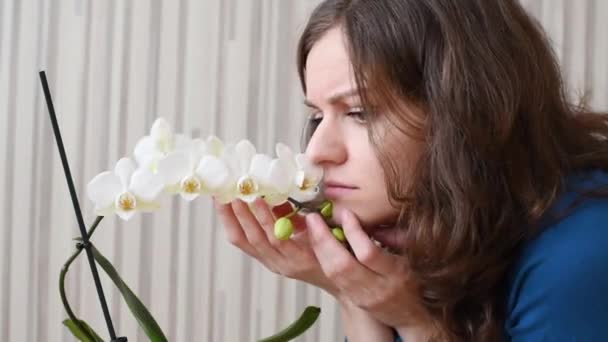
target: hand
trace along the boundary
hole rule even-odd
[[[355,215],[348,210],[344,210],[337,218],[340,222],[354,253],[354,257],[334,238],[321,216],[315,213],[306,215],[306,219],[311,245],[324,273],[338,292],[341,301],[349,301],[368,312],[381,322],[391,327],[414,327],[427,326],[430,319],[425,308],[419,302],[416,283],[411,279],[407,260],[405,257],[388,253],[373,243],[363,229]]]
[[[385,325],[397,328],[402,336],[406,336],[411,327],[419,328],[427,317],[425,309],[418,304],[416,288],[409,277],[407,260],[403,257],[386,253],[371,241],[360,225],[353,213],[345,212],[340,221],[355,255],[351,255],[330,233],[329,228],[319,214],[308,214],[305,221],[298,214],[291,217],[297,231],[290,240],[282,241],[274,237],[275,212],[280,217],[290,212],[290,206],[275,207],[271,210],[263,200],[258,199],[250,207],[239,199],[224,205],[214,202],[219,216],[225,229],[228,241],[256,259],[272,272],[303,281],[323,289],[332,295],[344,306],[361,308],[372,315],[369,320],[374,319]]]
[[[339,303],[342,322],[344,332],[349,342],[371,341],[382,342],[380,341],[394,342],[394,337],[393,330],[388,326],[378,321],[368,312],[347,301],[341,301]]]
[[[297,215],[290,217],[295,227],[295,232],[291,239],[283,241],[274,238],[274,223],[276,219],[273,211],[279,217],[291,212],[291,206],[287,203],[282,206],[276,207],[271,210],[265,201],[258,199],[249,207],[244,201],[236,200],[228,204],[220,204],[214,201],[216,210],[224,228],[228,241],[247,254],[256,259],[272,272],[291,278],[300,280],[325,290],[333,296],[337,296],[337,290],[323,272],[309,243],[304,217]]]

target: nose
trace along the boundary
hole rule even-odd
[[[339,126],[339,122],[334,118],[326,115],[320,123],[313,134],[309,142],[305,152],[310,162],[311,162],[315,165],[324,166],[331,164],[341,164],[346,161],[348,153],[343,132]]]

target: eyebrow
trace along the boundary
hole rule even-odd
[[[341,99],[350,97],[357,96],[359,95],[359,91],[355,88],[356,89],[352,89],[345,91],[336,93],[329,97],[328,100],[329,103],[333,104],[340,100]],[[307,99],[304,99],[303,103],[307,106],[313,108],[317,108],[317,106]]]

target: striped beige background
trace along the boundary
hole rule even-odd
[[[46,69],[86,221],[93,221],[92,208],[82,190],[90,179],[128,153],[158,115],[168,118],[181,131],[199,137],[214,133],[228,141],[247,137],[268,154],[276,140],[297,147],[304,117],[294,64],[294,46],[307,16],[318,0],[0,0],[0,341],[71,341],[60,322],[65,317],[56,286],[61,265],[74,249],[71,239],[78,231],[38,79],[38,70]],[[126,280],[150,308],[172,341],[248,341],[277,331],[295,318],[307,304],[322,305],[321,321],[299,341],[337,341],[341,334],[337,311],[330,297],[308,286],[280,278],[264,270],[226,242],[206,198],[187,204],[178,200],[166,202],[161,212],[137,217],[124,225],[113,218],[104,220],[93,241],[113,261]],[[608,109],[608,21],[608,2],[601,0],[526,0],[525,5],[542,21],[553,39],[573,94],[588,92],[595,108]],[[77,312],[107,337],[85,257],[79,259],[69,273],[68,292]],[[146,340],[107,278],[102,278],[117,331],[132,341]]]

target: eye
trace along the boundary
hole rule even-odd
[[[319,116],[311,116],[309,119],[309,123],[312,124],[317,125],[321,122],[323,118]]]
[[[309,125],[314,125],[315,127],[319,125],[323,118],[323,117],[322,113],[318,112],[314,113],[313,113],[309,116],[308,121]]]
[[[317,128],[320,124],[323,118],[321,113],[314,113],[309,116],[309,117],[307,121],[306,128],[306,135],[308,138],[312,137],[312,136]]]
[[[351,110],[350,110],[345,114],[350,117],[351,117],[357,121],[357,122],[364,123],[367,121],[368,115],[362,108],[356,108]]]

